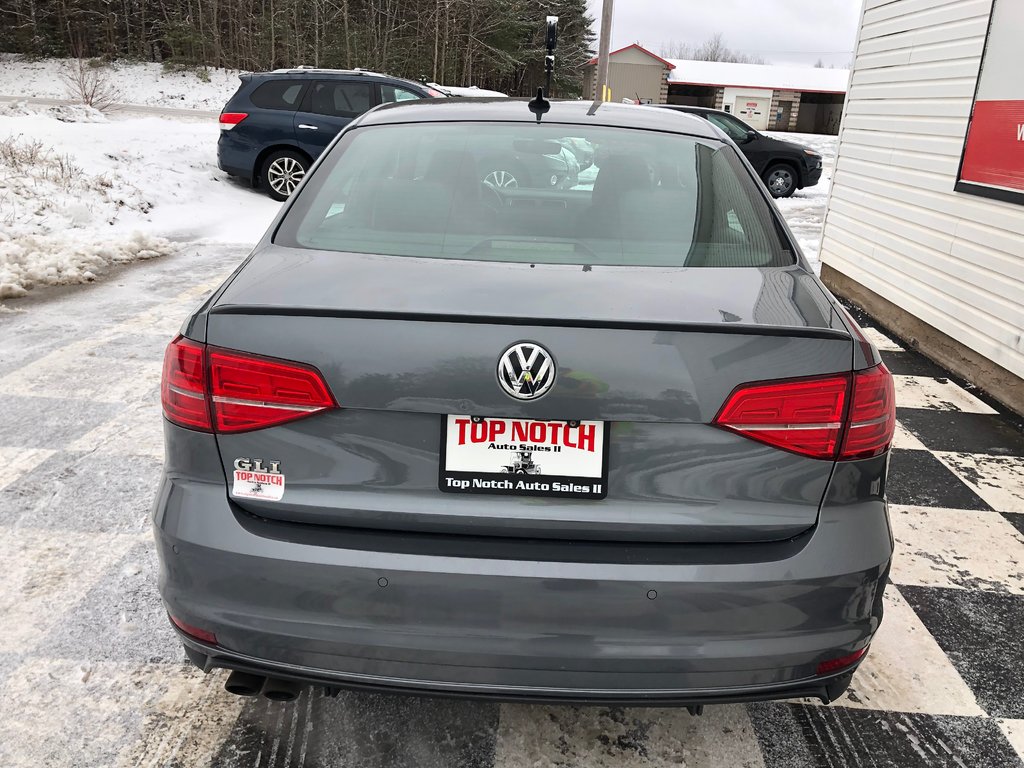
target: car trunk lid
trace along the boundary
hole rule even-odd
[[[643,541],[762,541],[791,537],[813,525],[834,463],[772,448],[710,424],[735,387],[748,381],[849,372],[853,344],[817,282],[800,268],[660,269],[514,264],[313,252],[271,247],[257,253],[220,296],[208,316],[207,343],[317,367],[341,408],[267,429],[217,436],[226,473],[231,478],[239,461],[276,462],[286,480],[281,499],[234,497],[240,507],[265,517],[318,524],[448,533]],[[438,488],[445,465],[443,445],[451,416],[603,424],[604,499],[558,495],[459,495]],[[557,366],[557,381],[545,396],[535,401],[514,400],[497,385],[497,361],[503,351],[524,339],[548,349]],[[511,443],[496,441],[497,468],[516,464]]]

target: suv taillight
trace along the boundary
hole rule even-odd
[[[244,113],[222,112],[219,117],[219,125],[222,130],[229,130],[233,128],[238,124],[248,117],[248,113]]]
[[[769,445],[817,459],[846,460],[866,458],[884,453],[889,448],[895,427],[895,399],[891,373],[880,363],[873,368],[853,373],[745,384],[734,390],[714,420],[715,425]]]
[[[192,429],[225,433],[255,430],[295,420],[337,406],[322,375],[312,366],[203,345],[179,336],[168,345],[165,355],[161,390],[164,415],[173,423]]]

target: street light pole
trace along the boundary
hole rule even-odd
[[[609,62],[609,55],[613,8],[613,0],[603,0],[597,68],[597,88],[594,99],[605,102],[611,98],[610,88],[608,88]]]

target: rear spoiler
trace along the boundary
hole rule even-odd
[[[487,315],[469,315],[420,312],[365,310],[351,310],[331,308],[236,304],[222,304],[210,307],[207,313],[223,315],[291,316],[420,321],[465,324],[491,324],[497,322],[505,325],[579,328],[604,328],[616,330],[642,330],[798,337],[851,340],[850,331],[824,327],[778,326],[749,323],[689,323],[524,317],[499,317]]]

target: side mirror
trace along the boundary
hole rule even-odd
[[[745,139],[742,143],[748,143],[752,141],[758,137],[758,133],[752,129],[747,131]]]

